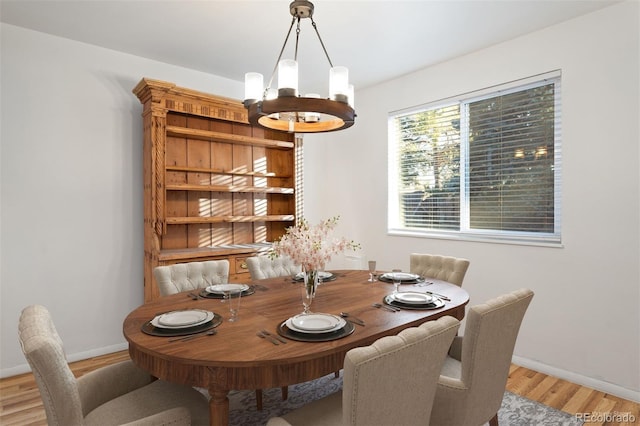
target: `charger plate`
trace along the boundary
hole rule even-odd
[[[297,332],[289,328],[286,324],[287,320],[284,320],[277,328],[278,334],[289,339],[304,342],[323,342],[335,340],[345,337],[353,333],[355,329],[355,325],[347,320],[345,326],[338,330],[326,333],[305,333]]]
[[[183,310],[172,311],[156,316],[151,322],[154,327],[161,328],[170,328],[174,329],[179,328],[187,328],[201,325],[212,320],[214,315],[213,312],[199,309],[187,309]]]
[[[393,283],[393,275],[396,274],[400,277],[400,284],[416,284],[425,281],[419,275],[410,273],[396,272],[397,273],[390,272],[392,273],[384,273],[378,276],[378,280],[389,283]]]
[[[148,335],[165,337],[178,336],[184,336],[194,334],[212,329],[220,325],[223,321],[222,317],[217,313],[213,313],[213,318],[209,321],[192,327],[182,328],[165,328],[155,327],[152,323],[152,321],[148,321],[143,324],[141,328],[141,331]]]
[[[250,287],[246,284],[226,283],[222,283],[224,284],[219,284],[207,286],[205,289],[208,293],[215,293],[224,294],[227,292],[235,293],[248,290]]]
[[[333,281],[337,279],[336,275],[330,272],[325,271],[321,271],[320,273],[319,271],[319,282],[321,283],[326,282]],[[304,278],[303,277],[303,273],[298,273],[293,277],[293,281],[300,282],[302,282]]]
[[[394,276],[400,277],[400,281],[410,281],[417,280],[421,277],[420,276],[416,274],[403,272],[392,272],[388,273],[384,273],[380,276],[387,279],[392,280]]]
[[[425,305],[434,303],[436,297],[429,294],[424,293],[420,292],[412,292],[401,292],[395,293],[390,295],[395,302],[413,305]]]
[[[293,331],[305,334],[311,333],[316,334],[327,333],[337,331],[344,327],[346,323],[345,319],[339,316],[325,313],[311,313],[307,314],[300,314],[290,318],[284,322],[286,326]]]
[[[387,305],[403,309],[418,310],[432,310],[441,308],[446,304],[443,300],[434,296],[431,296],[435,299],[432,303],[422,304],[418,304],[404,303],[397,301],[392,295],[388,295],[383,298],[383,302]]]
[[[224,299],[225,297],[224,293],[209,293],[206,289],[202,289],[199,294],[201,297],[215,299]],[[256,292],[254,286],[247,286],[248,288],[240,293],[243,298]],[[232,293],[229,295],[233,298],[238,296],[238,293]]]

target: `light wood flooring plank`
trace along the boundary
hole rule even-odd
[[[507,390],[524,397],[574,415],[587,413],[596,418],[599,416],[603,421],[599,422],[587,423],[589,425],[622,426],[640,425],[640,404],[610,395],[519,366],[512,364],[507,384]],[[28,373],[0,380],[0,426],[46,426],[46,417],[38,389],[32,374]],[[78,377],[97,368],[129,359],[127,350],[76,362],[71,364],[72,371]],[[635,419],[635,422],[625,422],[624,419]]]

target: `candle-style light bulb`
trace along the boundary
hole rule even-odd
[[[249,72],[245,74],[245,97],[244,99],[245,103],[254,103],[261,99],[263,95],[263,75],[259,73],[253,72]]]
[[[298,65],[295,60],[287,59],[279,61],[278,68],[278,96],[297,96],[298,90]]]

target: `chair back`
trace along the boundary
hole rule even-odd
[[[410,256],[410,272],[425,277],[439,279],[461,286],[465,275],[471,261],[466,259],[447,256],[413,253]]]
[[[195,290],[215,284],[227,283],[229,276],[229,261],[225,259],[209,261],[182,263],[165,266],[159,266],[154,269],[154,274],[160,295],[165,296],[189,290]]]
[[[47,419],[47,423],[51,426],[59,426],[79,425],[83,424],[82,404],[77,381],[68,364],[61,339],[57,332],[49,312],[43,305],[31,305],[22,310],[18,326],[18,335],[22,350],[32,370],[41,395]]]
[[[259,256],[247,257],[246,262],[252,280],[263,279],[284,276],[292,276],[301,272],[301,266],[296,264],[291,258],[285,255],[281,255],[272,259],[268,256],[263,255]]]
[[[428,321],[420,326],[406,329],[395,336],[387,336],[379,339],[370,346],[355,348],[349,351],[345,357],[342,401],[343,425],[428,425],[438,378],[447,352],[459,326],[459,321],[452,317],[446,316],[434,321]]]
[[[515,345],[522,320],[534,294],[530,289],[521,289],[469,308],[466,318],[465,330],[462,339],[459,369],[459,384],[443,384],[443,392],[438,390],[434,403],[437,408],[431,420],[433,424],[481,424],[492,418],[500,408],[504,394]],[[459,389],[459,395],[445,395],[452,390]],[[448,378],[441,376],[440,383]]]

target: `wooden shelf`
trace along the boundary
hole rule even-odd
[[[264,243],[229,245],[182,249],[175,249],[163,250],[159,252],[159,259],[162,261],[187,261],[195,259],[244,254],[254,255],[257,253],[267,253],[271,246],[271,243]]]
[[[186,184],[170,184],[166,185],[166,190],[181,191],[193,191],[216,192],[252,193],[267,193],[290,194],[294,194],[294,188],[276,187],[265,187],[245,186],[223,185],[208,185]]]
[[[169,225],[184,224],[200,224],[223,223],[241,223],[264,222],[280,222],[293,221],[296,217],[293,215],[267,215],[265,216],[218,216],[196,217],[167,217],[165,222]]]
[[[251,176],[261,178],[267,178],[271,177],[282,178],[290,178],[290,175],[283,175],[272,172],[259,172],[251,171],[245,172],[235,171],[231,171],[219,169],[211,169],[194,167],[180,166],[171,165],[164,168],[168,171],[174,171],[194,173],[205,173],[221,175],[244,176]]]
[[[295,134],[253,126],[248,122],[247,111],[242,102],[179,87],[172,83],[144,78],[133,90],[143,106],[142,164],[144,231],[144,301],[148,302],[161,297],[154,273],[156,267],[178,263],[226,259],[229,263],[229,282],[242,282],[250,277],[245,258],[263,253],[294,223],[303,200],[301,143],[297,143]]]
[[[192,139],[197,139],[209,141],[223,142],[256,146],[262,146],[274,148],[283,148],[290,149],[294,147],[294,143],[292,142],[266,139],[218,132],[167,125],[166,128],[166,132],[167,136],[176,137],[182,137]]]

